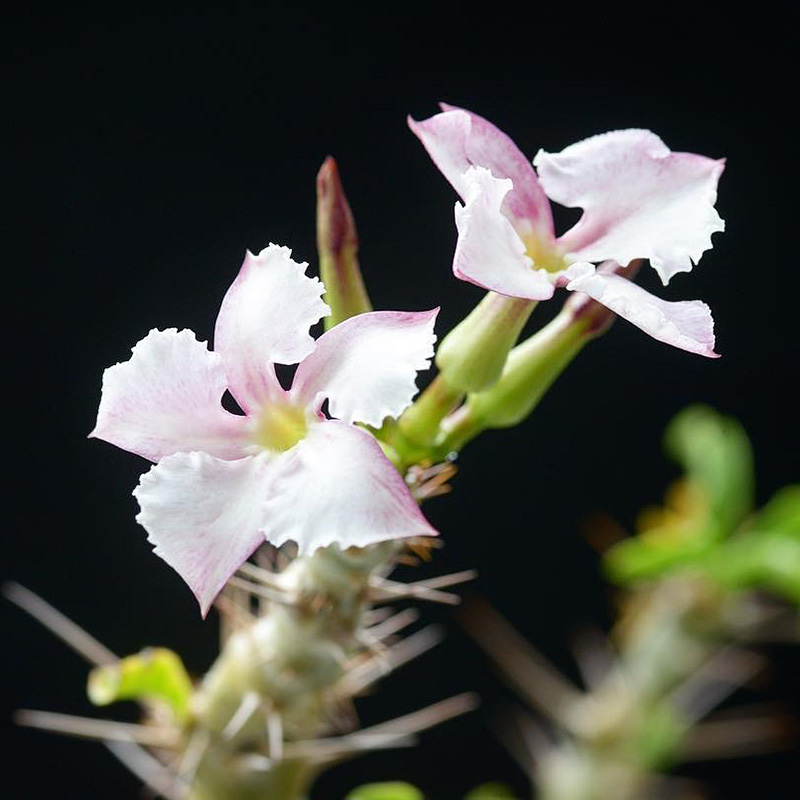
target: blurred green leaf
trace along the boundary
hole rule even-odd
[[[754,525],[761,530],[771,532],[781,532],[794,537],[800,538],[800,485],[790,485],[778,491],[759,512]]]
[[[464,800],[515,800],[516,796],[509,787],[502,784],[491,782],[493,783],[487,783],[477,787],[468,793]]]
[[[748,437],[740,423],[734,419],[720,414],[708,406],[694,405],[679,413],[668,426],[664,436],[667,453],[682,466],[688,479],[698,485],[709,496],[711,517],[716,524],[718,536],[731,534],[752,510],[754,501],[754,475],[752,449]]]
[[[671,544],[656,543],[636,537],[625,540],[613,546],[604,554],[603,567],[610,580],[619,583],[625,583],[654,577],[683,566],[696,563],[706,556],[712,548],[712,544],[705,541],[675,542]]]
[[[775,592],[796,603],[800,603],[800,538],[791,533],[778,532],[765,532],[758,529],[734,538],[710,553],[703,567],[712,578],[731,589],[761,588]]]
[[[191,680],[179,656],[167,648],[149,648],[138,654],[126,657],[114,664],[93,669],[89,675],[87,691],[90,700],[96,705],[104,706],[119,700],[161,701],[171,709],[177,720],[183,721],[187,718],[193,689]]]
[[[654,577],[684,567],[700,568],[714,559],[718,550],[717,543],[734,533],[752,511],[754,492],[753,458],[749,441],[740,424],[706,406],[695,405],[684,410],[668,425],[665,435],[665,445],[669,454],[683,466],[686,475],[669,490],[664,509],[650,509],[644,512],[639,534],[610,548],[604,556],[604,568],[610,580],[623,583]],[[791,513],[796,501],[790,497],[777,505],[773,516],[782,519]]]
[[[424,800],[423,795],[418,789],[408,783],[400,782],[386,782],[365,785],[354,790],[347,795],[346,800]]]
[[[715,580],[731,589],[761,588],[775,592],[796,603],[800,603],[800,486],[792,485],[778,491],[759,513],[754,515],[744,530],[711,550],[703,560],[702,567]]]

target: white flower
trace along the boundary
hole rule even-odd
[[[195,593],[204,615],[228,579],[262,542],[296,541],[302,554],[330,544],[361,547],[393,538],[437,534],[421,513],[404,482],[371,434],[352,423],[379,425],[386,416],[397,416],[412,402],[417,371],[427,368],[433,354],[435,310],[427,312],[369,312],[346,320],[314,341],[308,329],[331,311],[322,300],[323,283],[304,274],[307,265],[294,262],[289,249],[271,245],[256,256],[248,253],[240,272],[224,298],[216,323],[214,353],[189,330],[154,330],[134,347],[131,359],[106,370],[96,428],[90,434],[158,463],[144,475],[134,493],[142,509],[137,518],[147,531],[157,553],[181,575]],[[274,365],[299,363],[291,389],[283,389],[276,376]],[[244,416],[227,412],[220,403],[227,388],[244,411]],[[327,399],[328,416],[321,410]]]

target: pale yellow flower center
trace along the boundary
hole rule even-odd
[[[554,274],[570,266],[558,248],[547,242],[543,241],[544,238],[532,233],[522,237],[524,243],[526,248],[526,254],[533,262],[534,269],[543,269]]]
[[[289,449],[299,442],[307,434],[308,426],[305,410],[300,407],[281,402],[266,404],[257,416],[254,433],[254,441],[259,447],[278,452],[283,452]]]

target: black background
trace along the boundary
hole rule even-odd
[[[3,574],[36,590],[120,654],[158,643],[177,649],[196,674],[208,667],[216,648],[216,624],[200,620],[192,595],[174,573],[150,553],[130,494],[146,462],[85,436],[93,425],[103,368],[128,357],[129,348],[152,327],[187,327],[210,339],[219,302],[244,253],[273,241],[293,247],[296,259],[315,263],[314,174],[327,153],[337,157],[360,230],[363,269],[376,307],[418,310],[441,304],[440,334],[466,314],[481,292],[451,277],[454,195],[405,125],[405,116],[427,117],[440,99],[476,110],[505,129],[531,158],[540,146],[552,151],[604,130],[640,125],[656,131],[672,149],[729,158],[717,205],[728,226],[692,274],[677,276],[662,297],[707,300],[717,319],[719,361],[711,361],[658,344],[622,321],[583,353],[522,428],[488,434],[462,454],[455,494],[426,507],[448,545],[426,572],[478,567],[478,589],[570,675],[569,637],[581,626],[609,622],[609,592],[597,575],[597,556],[580,536],[584,515],[604,509],[629,526],[638,507],[657,500],[673,472],[660,453],[660,433],[671,416],[689,401],[705,400],[742,419],[756,443],[760,500],[799,475],[796,400],[798,267],[794,199],[790,20],[763,2],[736,16],[684,7],[586,12],[567,4],[536,6],[525,17],[499,3],[472,10],[454,3],[438,18],[433,7],[355,11],[259,7],[259,11],[31,11],[6,22],[4,46],[10,205],[6,277],[6,462],[13,477],[5,507]],[[447,612],[424,610],[449,628],[448,644],[396,675],[360,707],[371,723],[470,688],[482,692],[484,710],[427,734],[420,749],[365,757],[325,776],[314,798],[340,798],[348,787],[367,780],[409,779],[445,800],[486,779],[504,779],[524,792],[525,780],[489,731],[488,719],[509,700],[484,660]],[[3,780],[13,796],[36,798],[138,797],[138,784],[99,746],[12,729]],[[4,721],[17,706],[95,714],[84,697],[85,666],[33,622],[4,603]],[[685,769],[716,787],[716,798],[779,797],[793,760],[786,753]],[[772,683],[789,691],[798,660],[778,647]],[[659,289],[650,270],[641,282]]]

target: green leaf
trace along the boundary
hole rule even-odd
[[[516,796],[509,787],[499,783],[487,783],[477,787],[468,793],[464,800],[515,800]]]
[[[167,648],[148,648],[140,653],[122,659],[115,664],[95,668],[89,675],[87,690],[89,698],[95,705],[103,706],[119,700],[159,701],[165,703],[172,711],[178,721],[185,721],[188,715],[190,699],[193,691],[192,682],[179,656]]]
[[[679,413],[668,426],[665,435],[665,446],[669,455],[682,465],[689,480],[696,483],[708,496],[711,507],[711,515],[716,524],[718,536],[725,536],[733,532],[752,510],[754,501],[754,477],[752,452],[749,440],[742,426],[734,419],[720,414],[708,406],[694,405]]]
[[[400,782],[386,782],[365,785],[354,790],[347,795],[346,800],[424,800],[423,795],[418,789],[408,783]]]

